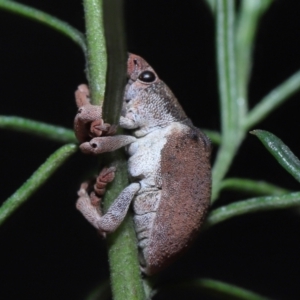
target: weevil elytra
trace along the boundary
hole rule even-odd
[[[131,204],[134,214],[134,222],[139,248],[141,269],[145,274],[151,275],[158,272],[175,260],[194,240],[203,222],[210,203],[211,178],[210,161],[211,146],[207,137],[198,129],[194,127],[171,91],[145,60],[135,54],[130,54],[128,60],[128,82],[125,89],[122,112],[120,119],[120,126],[131,131],[133,135],[114,135],[115,127],[103,122],[101,114],[101,107],[94,106],[89,103],[87,86],[81,84],[76,93],[76,99],[79,110],[75,120],[75,133],[81,143],[80,149],[85,153],[96,154],[112,151],[125,146],[129,156],[128,163],[128,172],[132,183],[122,191],[104,215],[101,214],[100,202],[107,183],[113,180],[115,169],[111,168],[105,169],[100,172],[95,185],[95,191],[89,194],[87,190],[87,184],[83,184],[78,193],[77,207],[90,223],[103,235],[114,231],[122,222]]]

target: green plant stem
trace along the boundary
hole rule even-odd
[[[103,118],[109,123],[118,124],[123,100],[124,89],[126,84],[127,62],[127,49],[125,39],[123,11],[123,1],[119,0],[103,0],[104,22],[105,33],[108,57],[108,63],[107,80],[103,110]],[[146,298],[141,277],[139,264],[136,234],[133,225],[131,213],[128,213],[125,219],[117,231],[107,237],[111,284],[113,296],[114,300],[131,299],[141,300]],[[106,154],[106,162],[111,161],[113,165],[117,167],[116,177],[104,199],[104,208],[106,209],[112,204],[119,194],[129,183],[128,179],[127,164],[124,149]],[[117,133],[122,133],[121,127]]]
[[[47,139],[63,143],[77,143],[74,133],[74,131],[63,127],[57,126],[52,125],[37,121],[15,116],[0,116],[0,128],[18,131],[23,132],[41,137]]]
[[[111,293],[110,284],[109,280],[106,280],[102,282],[94,289],[93,289],[85,299],[86,300],[100,300],[98,299],[105,300],[110,300],[112,297]]]
[[[284,144],[280,139],[271,133],[267,131],[261,130],[254,130],[250,133],[256,135],[267,149],[275,158],[282,167],[288,172],[300,183],[300,161],[289,148],[289,147]]]
[[[244,119],[246,115],[247,111],[247,90],[252,58],[252,47],[255,37],[259,23],[260,18],[272,2],[272,0],[255,1],[241,0],[241,6],[238,18],[237,17],[236,40],[236,55],[237,77],[237,95],[239,103],[239,108]]]
[[[85,11],[86,29],[87,51],[87,74],[89,83],[89,87],[91,95],[91,102],[96,105],[102,105],[104,98],[106,81],[107,61],[107,56],[105,40],[104,34],[103,17],[103,0],[84,0],[83,2]]]
[[[243,300],[268,300],[269,298],[264,297],[253,292],[237,286],[227,283],[216,280],[210,279],[202,278],[200,279],[196,279],[178,283],[175,285],[173,284],[166,287],[171,289],[178,288],[196,288],[200,290],[204,294],[212,296],[219,299]]]
[[[123,19],[122,1],[116,0],[104,0],[100,1],[84,0],[86,16],[87,38],[88,45],[89,61],[88,66],[90,87],[93,82],[92,95],[94,104],[101,104],[105,89],[105,100],[103,110],[103,118],[108,122],[114,124],[118,124],[122,101],[126,75],[126,61],[127,59]],[[134,230],[131,216],[128,214],[125,219],[117,230],[107,238],[108,251],[110,268],[110,275],[113,298],[116,300],[127,299],[140,300],[145,299],[145,296],[139,268],[136,235]],[[110,185],[104,197],[104,212],[109,207],[123,189],[128,185],[127,164],[123,150],[119,150],[101,156],[100,160],[106,165],[114,165],[117,169],[116,175],[114,180]],[[105,88],[104,80],[106,73],[106,53],[103,24],[105,28],[105,35],[109,60],[106,86]]]
[[[125,299],[140,300],[145,299],[145,295],[141,278],[138,259],[138,253],[136,236],[133,225],[131,213],[128,213],[123,222],[113,234],[108,235],[107,240],[108,251],[110,270],[111,287],[114,300],[121,300]],[[105,211],[117,197],[124,187],[129,184],[126,171],[127,165],[125,157],[121,158],[122,152],[118,151],[111,154],[109,158],[105,159],[105,163],[111,161],[111,165],[117,166],[117,170],[115,178],[105,195],[104,204]]]
[[[285,101],[292,95],[300,90],[300,71],[298,71],[264,97],[249,113],[245,120],[244,127],[247,131],[249,129],[264,119],[276,108]]]
[[[221,136],[219,132],[206,129],[201,129],[209,138],[213,144],[219,145],[221,142]]]
[[[234,21],[235,9],[234,4],[235,4],[234,0],[216,0],[216,6],[217,56],[219,91],[221,113],[222,143],[219,149],[213,169],[212,174],[212,181],[213,185],[212,192],[212,201],[216,200],[220,189],[220,184],[228,169],[231,163],[235,153],[239,145],[243,138],[243,134],[241,130],[240,123],[241,122],[239,113],[238,102],[236,97],[235,54],[235,41],[234,36],[235,32]]]
[[[280,195],[290,193],[290,191],[264,181],[256,181],[248,179],[238,178],[226,178],[228,179],[224,179],[221,183],[221,189],[224,190],[229,190],[243,192],[259,196],[262,195]]]
[[[121,110],[123,102],[124,87],[125,87],[127,79],[127,59],[128,57],[126,44],[123,15],[123,0],[103,0],[105,34],[106,40],[106,45],[108,56],[108,67],[106,80],[107,82],[105,93],[105,99],[109,99],[104,103],[103,110],[103,114],[105,117],[105,121],[111,124],[118,124],[119,122]]]
[[[279,196],[270,196],[253,198],[246,200],[240,201],[224,206],[218,208],[212,211],[209,215],[207,219],[205,224],[204,229],[206,229],[221,222],[231,218],[245,214],[252,213],[260,211],[264,211],[278,209],[283,209],[300,206],[300,192],[296,192]]]
[[[237,26],[235,29],[235,12],[234,1],[227,0],[216,0],[217,44],[217,58],[218,66],[219,86],[220,104],[221,110],[222,142],[217,155],[212,174],[212,202],[217,199],[221,187],[221,183],[229,168],[235,154],[245,135],[246,130],[243,125],[246,119],[247,107],[247,87],[249,78],[252,46],[258,23],[259,18],[271,3],[271,0],[261,1],[242,1],[241,8],[237,22]]]
[[[216,8],[216,0],[205,0],[205,1],[211,10],[213,14],[214,13]]]
[[[45,163],[41,165],[23,185],[10,197],[4,202],[0,208],[0,225],[35,192],[39,188],[43,185],[58,168],[77,150],[77,146],[73,144],[67,144],[59,149],[55,152],[47,159]]]
[[[8,11],[28,18],[39,22],[50,27],[50,28],[54,29],[68,37],[78,45],[80,46],[84,53],[86,53],[86,45],[84,35],[79,31],[67,23],[62,21],[57,18],[37,9],[12,1],[4,0],[0,0],[0,8]]]
[[[234,14],[235,16],[234,7],[234,0],[217,0],[217,43],[217,56],[219,84],[219,91],[221,111],[222,135],[230,135],[230,130],[236,127],[237,123],[238,123],[237,118],[233,113],[236,106],[235,99],[236,95],[235,60],[234,26]]]

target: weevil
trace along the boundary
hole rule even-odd
[[[77,208],[94,227],[103,235],[113,232],[121,224],[131,206],[134,213],[133,219],[138,243],[140,264],[142,272],[149,276],[162,270],[172,262],[191,245],[204,221],[210,203],[211,181],[210,159],[211,147],[209,139],[200,130],[196,128],[188,118],[174,95],[168,87],[157,75],[151,66],[142,58],[133,54],[129,54],[127,66],[128,81],[125,88],[122,111],[119,124],[123,128],[130,131],[133,135],[114,135],[115,127],[102,121],[101,107],[89,104],[89,92],[87,86],[81,85],[76,92],[76,99],[79,110],[75,120],[75,132],[78,139],[81,143],[80,148],[84,153],[97,154],[113,151],[125,146],[128,154],[128,171],[131,182],[119,195],[103,216],[101,209],[101,197],[104,193],[106,184],[113,180],[115,170],[112,166],[101,171],[94,187],[94,192],[88,193],[88,183],[82,184],[78,193]]]

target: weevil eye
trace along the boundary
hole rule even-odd
[[[141,73],[138,78],[139,80],[146,83],[150,83],[154,81],[155,81],[156,77],[154,73],[150,71],[145,71]]]

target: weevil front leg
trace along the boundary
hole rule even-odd
[[[120,148],[130,144],[136,141],[137,140],[135,137],[127,135],[119,135],[115,136],[110,136],[100,137],[94,138],[88,142],[82,143],[80,146],[80,148],[83,153],[90,154],[97,154],[114,151]]]
[[[81,212],[86,219],[103,235],[115,231],[119,226],[125,217],[131,202],[137,192],[140,188],[140,183],[132,183],[122,191],[109,208],[107,212],[103,216],[102,214],[99,201],[98,204],[94,193],[88,194],[87,190],[87,186],[83,184],[80,189],[78,193],[79,197],[76,204],[77,209]]]
[[[97,105],[92,105],[90,102],[90,94],[88,86],[84,84],[80,84],[75,93],[75,98],[78,111],[74,121],[74,126],[75,134],[79,142],[82,143],[87,141],[94,137],[114,135],[116,131],[117,126],[108,124],[103,122],[102,115],[102,107]]]

